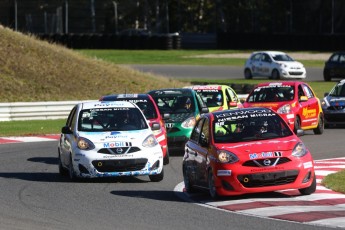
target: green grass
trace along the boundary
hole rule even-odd
[[[59,119],[57,120],[41,120],[19,121],[6,121],[0,122],[0,126],[1,134],[0,136],[23,136],[38,135],[53,134],[57,134],[61,132],[61,130],[62,126],[66,123],[66,119]]]
[[[321,184],[325,186],[325,187],[337,192],[344,193],[345,193],[345,170],[341,170],[341,171],[327,175],[323,180]]]
[[[214,65],[237,66],[243,66],[247,57],[248,57],[252,51],[244,50],[78,50],[78,52],[97,59],[101,59],[107,61],[118,64],[164,64],[187,65]],[[303,64],[308,67],[323,67],[325,60],[298,60],[303,62]],[[225,55],[229,55],[231,54],[241,54],[240,57],[223,57]],[[222,58],[217,58],[217,56],[223,56]]]

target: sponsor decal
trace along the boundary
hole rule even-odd
[[[125,147],[132,146],[132,143],[130,142],[109,142],[107,143],[103,143],[103,147],[106,148],[110,148],[121,147]]]
[[[282,167],[263,167],[261,168],[251,169],[250,172],[255,172],[270,171],[279,170],[283,170],[286,168]]]
[[[303,163],[303,165],[305,169],[312,168],[313,166],[312,162],[305,162],[307,163]]]
[[[276,151],[278,152],[269,152],[253,153],[249,154],[249,158],[252,159],[259,159],[263,158],[276,157],[281,157],[283,156],[282,152]]]
[[[308,108],[303,108],[302,114],[305,118],[316,117],[316,109],[309,109],[308,111]]]

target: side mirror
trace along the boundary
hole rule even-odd
[[[63,128],[62,126],[61,133],[64,134],[72,134],[73,133],[68,126],[64,126]]]
[[[163,120],[169,119],[170,118],[170,114],[168,113],[164,113],[162,117],[163,117]]]
[[[297,129],[297,131],[296,135],[299,136],[303,136],[304,134],[304,130],[300,129]]]
[[[159,123],[155,122],[153,123],[152,124],[151,129],[152,131],[159,130],[161,127]]]
[[[229,102],[229,108],[237,107],[237,102]]]
[[[201,113],[208,113],[209,111],[210,110],[206,107],[204,107],[201,109]]]
[[[308,101],[308,97],[306,96],[301,96],[299,100],[299,101],[303,102]]]
[[[330,94],[327,92],[326,92],[324,93],[324,97],[326,97]]]

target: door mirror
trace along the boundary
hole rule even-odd
[[[163,120],[166,120],[170,118],[170,114],[168,113],[164,113],[163,116]]]
[[[210,110],[206,107],[204,107],[201,109],[201,113],[208,113],[209,111]]]
[[[308,101],[308,97],[306,96],[301,96],[299,100],[299,101],[303,102]]]
[[[326,92],[324,93],[324,97],[326,97],[330,94],[327,92]]]
[[[297,131],[296,135],[299,136],[303,136],[304,134],[304,130],[300,129],[297,129]]]
[[[155,122],[153,122],[151,128],[152,131],[159,130],[161,127],[159,123]]]
[[[229,102],[229,108],[232,108],[237,107],[237,102]]]
[[[73,133],[68,126],[64,126],[63,128],[62,126],[61,133],[64,134],[72,134]]]

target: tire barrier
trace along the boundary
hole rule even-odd
[[[78,49],[135,49],[140,50],[151,49],[164,50],[181,49],[181,36],[177,33],[170,34],[144,35],[128,35],[106,34],[38,34],[37,37],[43,40],[59,44],[64,45],[69,48]]]

